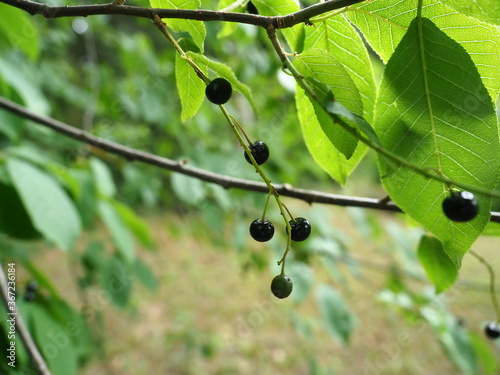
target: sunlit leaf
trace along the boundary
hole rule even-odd
[[[361,97],[353,81],[350,76],[344,68],[336,59],[334,55],[325,50],[317,49],[310,49],[297,56],[294,61],[294,65],[303,76],[319,81],[322,85],[315,84],[315,81],[309,81],[317,95],[325,102],[329,93],[328,90],[332,90],[336,100],[352,111],[359,113],[363,113],[363,106]],[[332,117],[315,101],[310,101],[315,110],[316,116],[323,132],[331,143],[335,147],[348,159],[352,156],[359,140],[338,124],[336,124]]]
[[[205,95],[205,83],[199,77],[194,69],[189,65],[187,61],[178,54],[176,54],[175,61],[175,73],[177,86],[179,93],[182,108],[181,111],[181,120],[183,122],[192,117],[196,114],[204,99]],[[206,74],[208,72],[204,66],[199,68]]]
[[[252,0],[252,2],[258,10],[260,15],[267,16],[273,16],[286,15],[300,10],[298,3],[294,0],[275,0],[271,1],[265,0]],[[293,52],[301,52],[301,46],[303,35],[303,24],[298,24],[290,28],[281,30],[286,39],[287,42]]]
[[[233,89],[243,94],[247,99],[256,113],[259,112],[253,100],[250,88],[246,85],[239,81],[234,73],[231,68],[227,65],[210,59],[204,55],[189,51],[187,55],[192,58],[198,65],[211,70],[217,74],[217,76],[222,77],[228,80],[232,84]]]
[[[356,30],[343,14],[336,17],[331,17],[306,28],[306,38],[304,48],[306,51],[312,48],[325,50],[334,57],[347,71],[358,89],[362,99],[364,112],[358,112],[366,117],[369,122],[371,122],[376,95],[376,89],[374,75],[371,61],[364,42],[359,34]]]
[[[443,4],[433,0],[424,0],[423,16],[431,20],[446,34],[460,44],[470,55],[477,68],[482,79],[492,98],[496,99],[500,92],[500,54],[496,52],[500,49],[500,31],[498,27],[480,22],[473,18],[467,17]],[[384,61],[387,62],[406,32],[417,13],[417,1],[397,1],[389,4],[384,0],[372,0],[372,1],[349,7],[348,17],[363,34],[368,42]],[[499,1],[493,0],[497,8]]]
[[[0,22],[0,34],[7,39],[14,48],[22,51],[33,61],[37,60],[40,52],[40,40],[38,31],[32,20],[32,17],[24,11],[5,4],[0,4],[0,14],[2,14],[2,22]]]
[[[376,108],[376,129],[384,147],[412,164],[424,169],[435,171],[450,179],[485,189],[494,189],[497,182],[500,162],[497,117],[491,101],[483,85],[474,63],[464,49],[433,24],[429,19],[414,20],[386,67],[380,90]],[[446,184],[427,178],[401,165],[395,166],[380,156],[380,172],[386,189],[396,204],[443,242],[445,251],[458,268],[462,257],[482,231],[488,222],[491,199],[484,196],[477,196],[480,206],[480,213],[474,220],[464,223],[452,222],[444,216],[441,205],[443,200],[449,193],[449,188]]]
[[[500,2],[496,0],[439,0],[445,4],[464,14],[495,25],[500,25]]]
[[[323,131],[319,122],[312,104],[302,89],[297,88],[296,93],[296,100],[297,112],[301,126],[305,143],[314,160],[334,179],[341,185],[345,185],[347,179],[366,153],[367,147],[363,144],[359,144],[351,158],[349,160],[332,145]]]
[[[168,27],[177,32],[188,32],[191,36],[198,47],[203,51],[204,42],[206,35],[206,29],[204,23],[200,21],[184,19],[164,19]],[[155,8],[174,9],[197,9],[200,5],[200,0],[150,0],[151,6]]]

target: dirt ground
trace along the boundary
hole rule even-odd
[[[348,346],[342,346],[332,340],[314,318],[318,316],[314,294],[299,306],[288,300],[277,300],[270,295],[268,285],[272,275],[267,269],[243,271],[241,253],[220,249],[209,242],[210,230],[204,230],[202,218],[196,224],[200,226],[196,236],[176,235],[169,228],[179,225],[177,217],[157,216],[148,219],[157,247],[155,252],[140,250],[140,256],[153,270],[159,282],[156,294],[138,286],[134,291],[130,310],[122,311],[110,305],[104,306],[104,312],[107,342],[102,358],[94,360],[84,368],[83,375],[118,374],[158,374],[181,375],[215,374],[219,375],[318,374],[404,375],[457,374],[428,327],[407,325],[404,318],[375,298],[387,277],[374,267],[362,268],[362,276],[347,276],[348,286],[339,289],[357,316],[358,325]],[[473,331],[481,335],[481,324],[494,317],[488,293],[476,290],[459,283],[449,294],[449,308]],[[76,301],[66,256],[56,251],[43,253],[41,261],[53,270],[49,272],[60,283],[62,295]],[[476,259],[466,255],[459,279],[486,285],[489,275]],[[376,264],[384,264],[384,254],[376,255],[380,247],[354,235],[350,248],[354,258],[363,259],[367,253]],[[474,248],[500,269],[497,238],[483,237]],[[346,222],[345,233],[354,233],[351,223]],[[256,251],[267,251],[259,244]],[[340,214],[342,209],[333,209]]]

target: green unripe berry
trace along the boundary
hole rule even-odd
[[[291,280],[288,276],[284,275],[277,275],[272,281],[271,286],[271,290],[274,296],[278,298],[283,299],[287,297],[291,294],[293,288],[293,284]]]

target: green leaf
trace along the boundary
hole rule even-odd
[[[236,76],[230,67],[222,63],[211,60],[207,57],[201,54],[196,53],[188,50],[187,55],[190,57],[198,64],[198,66],[210,69],[216,73],[217,75],[226,79],[231,83],[233,89],[243,94],[247,99],[256,113],[259,112],[258,108],[254,103],[250,88],[238,80]],[[204,88],[203,91],[204,94]]]
[[[105,197],[112,198],[116,193],[116,188],[111,172],[106,164],[99,159],[92,157],[89,162],[90,167],[93,177],[98,193]]]
[[[499,365],[496,354],[490,345],[485,342],[484,337],[480,337],[473,334],[470,334],[469,338],[474,349],[475,355],[480,365],[483,370],[484,375],[492,375],[499,372],[497,372]]]
[[[349,340],[351,332],[354,330],[356,323],[355,317],[342,297],[335,289],[328,285],[321,284],[317,286],[316,294],[317,302],[321,316],[325,324],[327,330],[333,338],[343,344],[347,344]]]
[[[82,188],[80,185],[78,180],[70,173],[70,169],[63,165],[57,162],[50,161],[44,165],[44,169],[57,179],[57,180],[65,189],[72,198],[73,202],[76,207],[76,200],[83,195]]]
[[[1,110],[0,113],[0,133],[4,135],[11,141],[14,143],[19,143],[25,128],[25,121],[21,118],[7,111]]]
[[[493,236],[500,236],[500,223],[490,221],[487,225],[485,229],[482,233],[482,235]]]
[[[293,261],[293,262],[287,264],[287,274],[293,281],[293,292],[290,297],[294,302],[298,303],[302,303],[308,296],[312,285],[314,281],[314,276],[311,267],[306,264],[302,262]]]
[[[13,158],[9,158],[6,163],[7,170],[14,185],[29,215],[33,225],[44,237],[57,245],[62,250],[69,251],[73,246],[81,231],[81,222],[75,207],[62,188],[48,175],[37,168],[23,161]]]
[[[135,259],[135,249],[133,239],[131,233],[114,207],[111,203],[105,200],[100,200],[98,203],[98,210],[100,217],[110,232],[113,242],[121,255],[123,256],[124,260],[131,262]]]
[[[220,24],[221,28],[217,34],[217,38],[222,38],[226,37],[230,35],[239,27],[238,23],[234,22],[224,22]],[[232,0],[220,0],[216,9],[220,11],[236,3]],[[246,8],[240,5],[230,11],[235,12],[246,13]]]
[[[358,140],[336,123],[337,114],[329,113],[321,108],[319,104],[314,102],[306,96],[303,90],[297,86],[296,93],[296,99],[297,111],[305,142],[311,154],[315,160],[328,174],[342,185],[346,183],[347,178],[365,155],[367,148],[364,144],[357,145]],[[361,96],[349,74],[335,58],[332,54],[324,50],[314,48],[304,52],[294,60],[294,64],[302,75],[307,77],[306,79],[320,99],[325,103],[343,103],[355,112],[363,113],[363,105]],[[352,115],[350,119],[345,118],[342,120],[348,122],[353,126]],[[332,89],[336,100],[332,100]],[[344,114],[351,113],[346,108]]]
[[[172,173],[171,176],[171,181],[172,187],[177,196],[185,203],[192,206],[196,206],[200,204],[205,199],[207,194],[205,184],[200,180],[196,178],[188,176],[178,173]]]
[[[138,260],[134,264],[134,272],[137,277],[138,281],[139,281],[147,288],[152,291],[156,291],[158,287],[157,280],[151,268],[140,259],[136,259]]]
[[[72,342],[71,331],[67,331],[67,327],[60,324],[48,313],[46,309],[36,304],[30,304],[29,309],[30,327],[32,327],[33,336],[37,345],[46,361],[53,375],[76,375],[78,372],[77,356]]]
[[[477,358],[468,333],[463,327],[455,323],[456,322],[450,323],[445,327],[441,327],[437,334],[440,342],[451,361],[463,374],[472,375],[479,375]]]
[[[9,93],[8,97],[12,97],[12,99],[20,101],[29,109],[38,114],[47,116],[50,112],[50,105],[39,84],[38,85],[39,78],[37,70],[33,69],[29,69],[30,65],[25,63],[19,55],[12,56],[3,56],[0,60],[0,80],[4,80],[18,95],[13,95]],[[47,128],[43,130],[49,132]],[[5,90],[1,90],[3,94]]]
[[[29,215],[17,191],[12,186],[0,183],[0,232],[4,233],[13,238],[27,240],[39,239],[41,235],[33,225]]]
[[[322,101],[325,101],[333,89],[335,100],[341,102],[351,110],[359,113],[363,113],[362,99],[354,83],[347,72],[331,53],[325,50],[317,49],[310,49],[297,56],[293,62],[298,71],[304,76],[313,79],[307,81],[312,85],[316,95],[320,97]],[[315,109],[316,115],[320,125],[324,133],[330,141],[347,159],[351,158],[357,146],[358,139],[354,137],[342,127],[335,123],[334,119],[327,113],[326,113],[316,101],[311,101]],[[319,85],[312,80],[320,81]],[[328,85],[326,89],[324,85]]]
[[[418,249],[418,257],[430,281],[435,285],[437,293],[440,293],[447,289],[453,285],[458,275],[457,267],[456,266],[445,252],[441,242],[435,238],[430,236],[422,236]]]
[[[379,92],[376,108],[376,130],[385,148],[412,164],[424,169],[435,171],[452,180],[485,189],[494,189],[497,183],[500,161],[497,117],[491,101],[483,85],[474,63],[464,49],[435,26],[429,19],[414,20],[386,67]],[[452,222],[444,216],[441,207],[443,199],[450,193],[447,185],[427,178],[403,166],[395,166],[379,156],[379,166],[384,186],[394,202],[403,210],[443,242],[444,250],[458,268],[463,256],[488,223],[491,199],[484,196],[477,196],[480,207],[479,215],[472,221],[465,223]]]
[[[473,0],[475,1],[467,0],[439,0],[443,3],[464,14],[494,25],[500,25],[500,2],[496,0]]]
[[[79,188],[78,191],[74,191],[72,192],[75,205],[78,210],[84,227],[89,228],[93,223],[96,214],[97,200],[97,194],[95,184],[95,180],[90,171],[86,169],[70,169],[69,173],[75,181],[76,180]]]
[[[275,0],[271,1],[267,0],[251,0],[258,10],[260,15],[265,16],[272,16],[287,15],[300,10],[298,3],[294,0]],[[302,52],[300,46],[302,41],[301,40],[303,33],[303,24],[297,24],[291,28],[283,29],[281,30],[291,50],[295,52]]]
[[[148,224],[134,212],[131,208],[120,202],[116,201],[112,201],[112,204],[117,213],[119,214],[121,219],[140,242],[144,247],[152,248],[154,244],[149,230]]]
[[[306,37],[304,49],[307,50],[312,48],[325,50],[334,57],[346,70],[358,89],[362,99],[364,112],[361,112],[371,123],[373,115],[373,111],[376,95],[376,88],[372,64],[367,50],[365,44],[360,35],[343,14],[336,17],[332,17],[320,22],[315,22],[313,27],[306,27]]]
[[[444,32],[450,37],[462,45],[472,58],[491,97],[496,100],[500,92],[500,52],[500,30],[496,27],[466,16],[434,0],[424,0],[423,16],[431,20]],[[363,34],[370,45],[377,52],[384,62],[388,60],[405,34],[410,24],[417,14],[417,1],[398,1],[388,5],[385,0],[372,0],[372,1],[349,7],[348,17]]]
[[[0,34],[6,38],[14,48],[22,51],[33,61],[37,61],[40,51],[39,33],[32,21],[32,17],[22,10],[13,7],[5,4],[0,4],[0,14],[2,14],[2,21],[0,24]]]
[[[206,35],[206,29],[204,23],[200,21],[181,19],[164,19],[164,22],[173,30],[177,32],[188,32],[191,36],[196,44],[202,52],[204,49],[204,42]],[[200,0],[150,0],[150,3],[153,8],[176,9],[197,9],[201,4]]]
[[[316,162],[322,168],[335,180],[341,185],[345,185],[348,177],[353,171],[366,153],[367,147],[363,144],[359,144],[351,158],[349,160],[333,146],[323,131],[317,117],[313,106],[309,99],[301,88],[297,87],[295,96],[298,116],[302,131],[304,140],[309,151]]]
[[[327,101],[325,104],[325,108],[328,113],[334,116],[338,116],[339,117],[350,125],[356,128],[365,135],[367,139],[371,141],[373,145],[377,146],[381,146],[381,143],[377,135],[371,125],[361,116],[355,113],[350,111],[337,101]]]
[[[176,54],[175,61],[175,73],[177,86],[179,93],[182,108],[181,113],[181,120],[183,122],[192,117],[196,114],[205,97],[205,84],[185,59],[178,54]],[[206,75],[207,71],[205,67],[199,67]]]
[[[117,256],[113,256],[108,262],[103,272],[102,284],[101,287],[111,299],[112,303],[116,306],[122,308],[126,306],[129,300],[132,290],[133,283],[132,279],[132,275],[127,264],[124,263],[121,258]]]

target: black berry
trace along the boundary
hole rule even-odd
[[[27,284],[26,289],[27,292],[31,291],[35,291],[38,287],[38,284],[36,280],[32,280]]]
[[[258,15],[259,13],[257,9],[254,4],[250,1],[247,4],[247,9],[250,14]]]
[[[27,291],[24,297],[24,299],[26,302],[30,302],[34,300],[36,298],[36,294],[35,291]]]
[[[444,199],[442,206],[444,214],[452,221],[460,222],[464,222],[469,221],[473,219],[477,216],[479,210],[479,206],[477,201],[475,197],[472,193],[465,191],[460,192],[454,192],[449,196]]]
[[[309,236],[311,232],[311,226],[310,222],[306,219],[302,217],[298,217],[293,220],[289,221],[291,228],[291,240],[298,242],[306,240]]]
[[[291,280],[288,276],[284,275],[279,275],[273,278],[271,285],[271,290],[274,296],[281,299],[288,297],[291,293],[293,288],[293,284]]]
[[[216,78],[209,83],[206,87],[205,93],[209,101],[215,104],[221,105],[226,103],[231,97],[232,93],[232,87],[230,83],[226,79],[222,78]]]
[[[486,335],[488,338],[493,340],[499,338],[500,336],[500,328],[498,324],[494,322],[490,322],[485,328],[484,331]]]
[[[254,158],[258,165],[261,165],[265,163],[268,159],[270,154],[268,146],[263,142],[261,141],[257,141],[250,145],[249,148]],[[251,164],[251,160],[245,150],[244,155],[247,162]]]
[[[259,218],[253,221],[250,226],[250,233],[253,239],[260,242],[264,242],[269,241],[273,237],[274,233],[274,226],[271,222],[266,219],[263,220]]]

